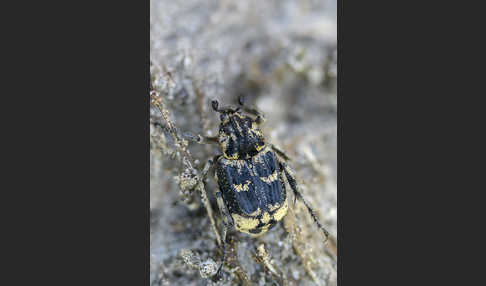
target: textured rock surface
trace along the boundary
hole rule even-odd
[[[151,107],[150,129],[151,243],[150,280],[153,285],[336,285],[337,271],[335,253],[337,219],[336,156],[336,72],[336,3],[332,1],[241,1],[187,0],[181,1],[151,0],[151,68],[153,84],[166,109],[165,120],[159,109]],[[301,190],[333,237],[325,248],[322,236],[299,201],[294,205],[285,220],[265,235],[255,239],[241,233],[230,232],[228,258],[219,280],[204,278],[214,274],[214,265],[219,263],[221,256],[209,218],[197,192],[190,191],[195,173],[200,172],[208,159],[220,152],[216,146],[196,144],[174,139],[172,135],[184,132],[212,135],[217,134],[219,121],[217,115],[210,109],[210,100],[216,98],[223,105],[236,105],[239,95],[245,95],[245,103],[255,105],[265,113],[267,119],[262,127],[268,141],[275,144],[285,151],[292,159],[289,163],[295,171]],[[212,175],[206,180],[205,189],[210,197],[218,228],[221,228],[221,218],[212,197],[216,184]],[[184,164],[184,150],[187,146],[191,161]],[[259,247],[264,244],[267,257],[259,255]],[[168,125],[166,118],[175,125]]]

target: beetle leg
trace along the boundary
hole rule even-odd
[[[212,208],[204,186],[204,181],[211,168],[214,164],[214,161],[216,161],[218,156],[214,156],[213,160],[208,160],[208,161],[205,165],[202,171],[197,184],[197,189],[199,190],[201,197],[201,199],[204,205],[211,223],[214,232],[219,246],[222,246],[224,242],[222,242],[222,240],[217,229]]]
[[[284,173],[286,177],[285,168],[288,166],[283,162],[281,161],[277,158],[279,166],[279,172],[282,179],[284,178]],[[294,193],[294,196],[293,205],[295,205],[297,197],[297,195],[295,193],[294,187],[293,189],[291,184],[291,187]],[[287,181],[289,181],[288,179],[287,177]],[[282,183],[284,184],[283,180]],[[289,183],[290,185],[290,182]]]
[[[302,195],[298,190],[296,181],[293,175],[293,172],[288,165],[284,162],[280,162],[280,167],[282,172],[283,171],[284,172],[288,182],[292,189],[294,193],[294,202],[295,204],[295,199],[298,198],[303,202],[314,221],[317,225],[323,232],[326,238],[325,242],[327,242],[329,236],[329,232],[324,228],[317,218],[313,210],[306,201]]]
[[[226,235],[229,228],[233,226],[233,221],[224,203],[221,192],[218,190],[215,194],[217,200],[217,204],[221,214],[223,218],[223,230],[221,238],[217,230],[215,221],[213,217],[212,210],[209,201],[205,192],[201,191],[203,199],[205,205],[214,231],[216,235],[219,246],[222,248],[223,252],[222,262],[221,263],[216,274],[217,275],[219,274],[225,261],[226,255]],[[201,173],[200,180],[199,184],[202,185],[204,180],[212,167],[217,160],[220,155],[216,155],[213,159],[208,160],[203,169]]]
[[[217,190],[216,195],[216,197],[219,210],[223,219],[223,228],[222,243],[222,247],[223,255],[221,263],[219,267],[216,275],[218,275],[222,268],[224,264],[226,256],[226,235],[229,228],[233,226],[233,221],[224,203],[221,192]]]
[[[229,228],[233,226],[233,220],[230,215],[224,203],[221,192],[219,190],[217,193],[216,191],[216,196],[218,207],[220,210],[221,214],[223,218],[224,227]]]
[[[182,134],[182,137],[187,140],[193,142],[200,144],[219,144],[218,136],[205,136],[198,134],[197,135],[189,132],[186,132]]]
[[[271,147],[274,152],[275,152],[286,161],[290,161],[290,157],[283,151],[277,147],[273,144],[271,144]]]
[[[206,177],[210,169],[214,166],[214,162],[218,159],[219,155],[216,156],[212,159],[208,160],[203,169],[201,173],[201,180],[204,180]]]

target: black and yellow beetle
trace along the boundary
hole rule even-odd
[[[297,184],[290,168],[281,158],[289,159],[284,153],[271,144],[265,144],[264,136],[259,127],[263,120],[262,114],[255,109],[244,107],[240,97],[240,104],[245,110],[244,114],[240,107],[234,109],[229,107],[220,108],[218,101],[212,100],[212,108],[220,114],[219,136],[211,137],[204,137],[199,135],[195,141],[199,143],[216,143],[221,147],[222,153],[207,163],[201,176],[203,180],[211,166],[215,166],[215,176],[220,189],[215,193],[218,205],[223,218],[224,226],[222,240],[224,248],[228,228],[234,227],[239,231],[255,236],[262,235],[285,217],[289,206],[284,179],[284,175],[294,193],[294,199],[299,198],[304,204],[317,225],[324,233],[326,240],[329,234],[318,220],[313,211],[297,189]],[[223,265],[225,249],[223,249],[223,262],[219,268]]]

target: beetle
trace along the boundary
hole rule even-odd
[[[218,207],[222,216],[224,225],[222,238],[223,258],[218,273],[225,262],[226,234],[229,228],[233,227],[237,230],[248,234],[254,237],[262,235],[274,226],[286,216],[289,205],[284,177],[287,180],[294,194],[294,204],[297,197],[303,202],[318,228],[322,230],[327,241],[329,234],[319,221],[312,209],[299,191],[293,172],[285,161],[290,158],[272,144],[267,144],[260,128],[261,123],[265,120],[262,113],[255,109],[244,106],[242,97],[238,100],[242,108],[220,107],[217,99],[211,102],[213,110],[220,114],[219,136],[209,137],[199,135],[191,139],[199,143],[212,143],[220,146],[222,154],[216,156],[205,165],[201,177],[203,181],[211,167],[215,169],[215,178],[220,189],[215,192]]]

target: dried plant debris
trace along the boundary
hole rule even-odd
[[[336,177],[336,108],[336,60],[335,1],[295,1],[285,0],[255,1],[188,0],[184,1],[151,0],[151,35],[150,180],[151,242],[150,275],[151,285],[336,285],[337,274],[336,203],[337,198]],[[219,213],[214,192],[218,187],[212,172],[203,181],[205,162],[221,152],[216,146],[196,144],[188,140],[187,133],[214,136],[218,133],[219,116],[211,110],[211,100],[216,99],[226,105],[237,105],[241,94],[245,99],[245,104],[254,105],[265,114],[265,122],[261,127],[267,141],[276,145],[288,156],[301,192],[321,222],[330,233],[330,238],[324,247],[322,233],[318,232],[312,218],[301,201],[293,202],[293,196],[288,185],[289,209],[283,220],[258,239],[231,229],[227,235],[226,261],[219,275],[215,275],[223,254],[220,232],[223,227],[222,217]]]

